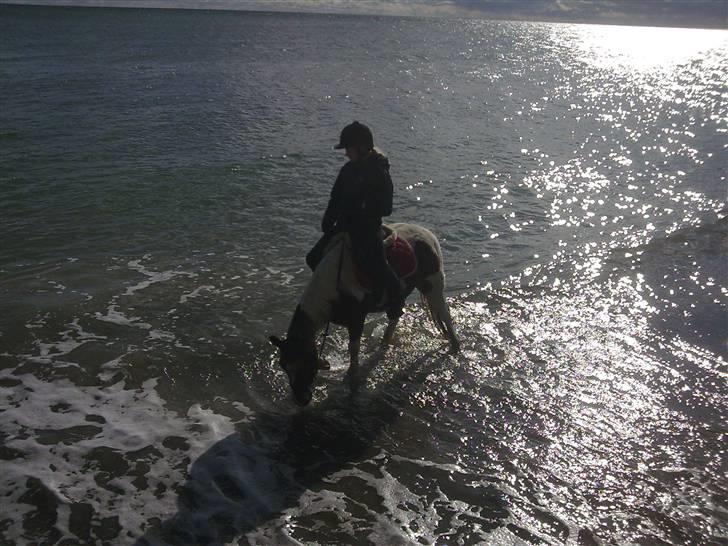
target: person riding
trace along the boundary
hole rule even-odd
[[[388,318],[397,318],[402,315],[404,303],[400,281],[387,262],[382,236],[382,217],[391,215],[392,210],[393,186],[389,171],[389,161],[382,153],[375,149],[371,130],[364,124],[355,121],[343,128],[336,149],[345,149],[349,161],[342,167],[334,184],[321,226],[324,235],[306,257],[307,263],[313,270],[323,257],[323,251],[331,237],[337,232],[347,232],[350,237],[354,258],[359,267],[373,279],[377,290],[373,301],[379,302],[382,290],[386,290],[388,303],[387,314]]]

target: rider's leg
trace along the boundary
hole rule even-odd
[[[352,236],[353,243],[362,257],[360,265],[374,278],[376,284],[386,290],[388,303],[387,315],[391,319],[401,317],[404,298],[399,279],[387,262],[384,246],[379,231],[371,233],[358,233]]]

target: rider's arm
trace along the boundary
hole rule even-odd
[[[380,210],[381,216],[388,216],[392,214],[393,204],[393,185],[389,170],[383,170],[383,176],[381,192]]]

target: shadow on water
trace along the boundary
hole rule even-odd
[[[665,237],[657,237],[640,248],[639,270],[644,274],[645,282],[652,287],[656,297],[668,303],[659,317],[653,315],[652,321],[658,330],[664,331],[666,335],[676,335],[725,358],[728,354],[726,339],[728,316],[726,312],[726,299],[721,287],[728,264],[728,217],[723,216],[714,222],[707,222],[678,230]]]
[[[211,446],[191,467],[187,481],[179,490],[177,513],[166,521],[158,523],[136,542],[136,546],[210,544],[223,544],[257,529],[280,515],[287,509],[297,506],[303,493],[328,488],[319,486],[335,473],[377,455],[378,449],[373,445],[387,427],[395,423],[412,396],[420,390],[426,376],[447,363],[447,356],[429,352],[397,372],[390,381],[371,390],[367,388],[368,376],[381,359],[381,353],[363,362],[355,373],[349,372],[341,385],[333,389],[324,401],[291,414],[258,413],[252,420],[239,426],[237,432]],[[502,519],[507,513],[503,499],[494,493],[490,500],[494,515]],[[332,522],[327,522],[328,534],[336,534],[337,516],[332,514]]]

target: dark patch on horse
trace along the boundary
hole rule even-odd
[[[440,270],[441,266],[439,258],[434,249],[425,242],[417,239],[413,244],[415,254],[418,262],[417,283],[418,288],[424,293],[430,292],[432,288],[431,284],[426,279]]]

